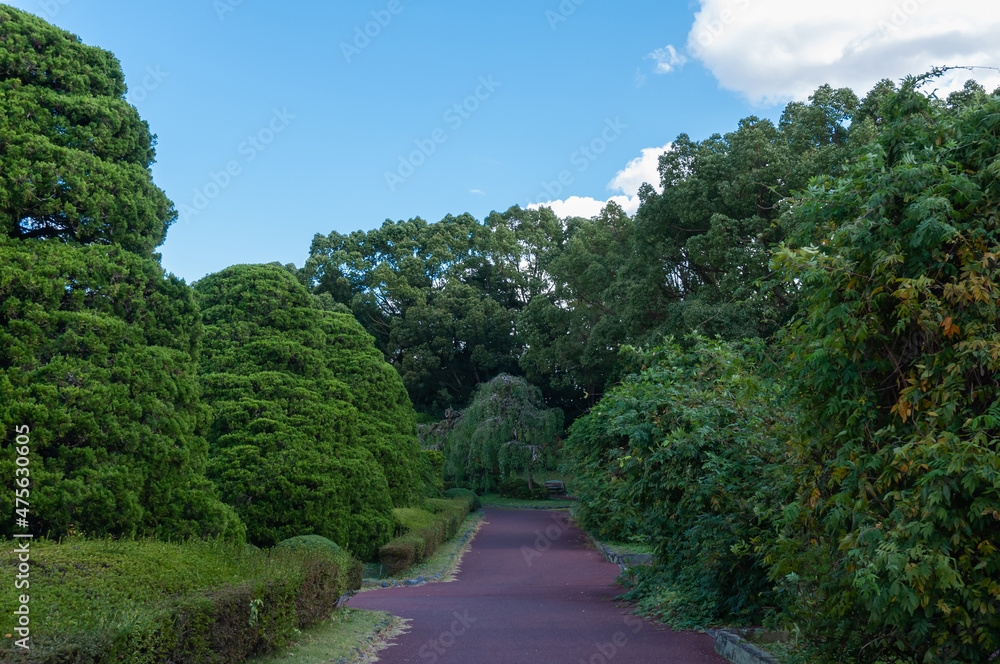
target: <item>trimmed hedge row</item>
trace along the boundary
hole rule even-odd
[[[379,549],[379,560],[390,576],[395,576],[409,568],[414,564],[423,562],[432,556],[440,545],[457,534],[460,525],[466,517],[478,504],[478,496],[461,494],[452,498],[440,499],[427,499],[424,504],[424,509],[410,508],[393,509],[393,513],[397,524],[397,537]]]
[[[199,541],[177,544],[149,541],[69,540],[65,543],[33,542],[31,546],[31,583],[45,590],[31,595],[31,652],[16,647],[14,637],[0,643],[0,661],[21,661],[33,664],[162,664],[241,663],[250,655],[264,653],[287,644],[295,632],[329,616],[343,593],[361,587],[361,564],[345,552],[310,546],[257,551],[238,545]],[[20,600],[11,583],[0,591],[0,612],[12,616]],[[0,574],[13,578],[18,560],[8,545],[0,558]]]
[[[473,490],[462,488],[452,488],[447,490],[444,494],[446,498],[467,497],[471,502],[470,511],[479,509],[482,506],[478,495]]]

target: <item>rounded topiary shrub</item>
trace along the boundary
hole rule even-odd
[[[178,278],[164,274],[158,262],[112,246],[73,247],[56,240],[14,240],[0,236],[0,428],[0,474],[5,484],[0,494],[0,506],[5,514],[14,514],[15,443],[29,441],[32,483],[41,489],[31,493],[33,533],[60,537],[73,531],[95,535],[144,536],[172,539],[221,535],[242,541],[245,531],[232,509],[221,502],[204,475],[208,456],[199,401],[196,354],[202,330],[198,311],[189,288]],[[12,535],[14,520],[0,522],[0,537]]]
[[[402,432],[389,436],[394,426],[406,427],[406,403],[387,387],[387,400],[397,407],[382,406],[362,415],[358,375],[370,370],[374,386],[390,384],[365,348],[365,334],[359,325],[332,326],[330,316],[343,316],[315,309],[309,292],[284,269],[274,265],[241,265],[207,277],[195,284],[206,330],[201,362],[204,399],[212,409],[207,436],[212,457],[208,468],[225,501],[236,509],[247,525],[249,541],[267,547],[290,537],[311,534],[329,538],[363,559],[371,559],[393,533],[392,492],[385,472],[388,465],[402,497],[410,494],[415,486],[396,467],[408,464],[408,440]],[[365,394],[374,402],[379,397],[369,389]]]

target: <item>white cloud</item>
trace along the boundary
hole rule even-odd
[[[473,189],[469,190],[469,193],[479,195],[485,195],[485,192],[481,190],[477,189]]]
[[[541,207],[550,207],[556,215],[561,218],[572,216],[590,218],[598,215],[608,202],[615,201],[628,215],[634,215],[640,204],[638,193],[640,186],[644,183],[650,183],[655,190],[662,193],[658,171],[659,156],[672,147],[670,143],[660,147],[642,149],[640,156],[630,160],[626,166],[618,172],[607,186],[609,190],[621,193],[603,201],[590,197],[573,196],[566,199],[528,205],[529,209],[537,209]]]
[[[664,48],[658,48],[644,57],[644,59],[651,59],[656,62],[655,73],[660,74],[667,74],[682,66],[687,62],[687,58],[683,55],[679,53],[673,45],[669,45]]]
[[[661,147],[646,148],[642,150],[640,156],[631,160],[623,169],[618,172],[608,185],[608,189],[620,192],[626,195],[635,196],[644,182],[652,185],[656,191],[662,193],[658,171],[659,157],[671,148],[671,142]]]
[[[560,218],[575,217],[591,218],[599,215],[609,202],[614,201],[630,215],[634,214],[638,208],[638,197],[631,198],[627,196],[614,196],[606,200],[600,200],[589,197],[572,196],[566,199],[527,205],[529,209],[538,209],[542,207],[548,207],[552,209],[556,216]]]
[[[908,74],[921,74],[936,66],[950,65],[997,66],[1000,62],[1000,17],[995,0],[961,0],[953,3],[936,0],[842,0],[835,4],[794,0],[699,0],[701,6],[688,37],[687,50],[710,70],[723,88],[743,93],[754,103],[804,99],[823,83],[850,88],[862,96],[880,79],[887,78],[897,81]],[[980,69],[973,72],[957,70],[938,81],[939,94],[961,88],[965,80],[973,77],[990,90],[1000,85],[1000,72]]]

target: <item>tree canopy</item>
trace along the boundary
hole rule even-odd
[[[388,361],[398,370],[416,407],[440,415],[446,408],[467,402],[476,386],[503,372],[518,373],[518,358],[523,346],[516,327],[518,314],[536,294],[549,287],[543,263],[549,245],[561,241],[562,227],[550,211],[529,211],[514,207],[504,213],[493,213],[482,224],[467,214],[429,224],[418,218],[404,222],[386,222],[380,229],[343,235],[316,236],[302,277],[315,293],[328,296],[349,307],[373,337]]]

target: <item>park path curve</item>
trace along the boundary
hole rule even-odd
[[[456,582],[366,591],[351,598],[348,605],[353,608],[383,610],[410,620],[409,631],[392,641],[392,646],[379,653],[379,664],[655,664],[726,664],[714,651],[712,638],[706,634],[673,631],[630,614],[627,607],[620,607],[612,599],[623,591],[615,582],[618,566],[605,561],[589,543],[585,534],[569,522],[566,511],[486,510],[485,522],[465,556]]]

